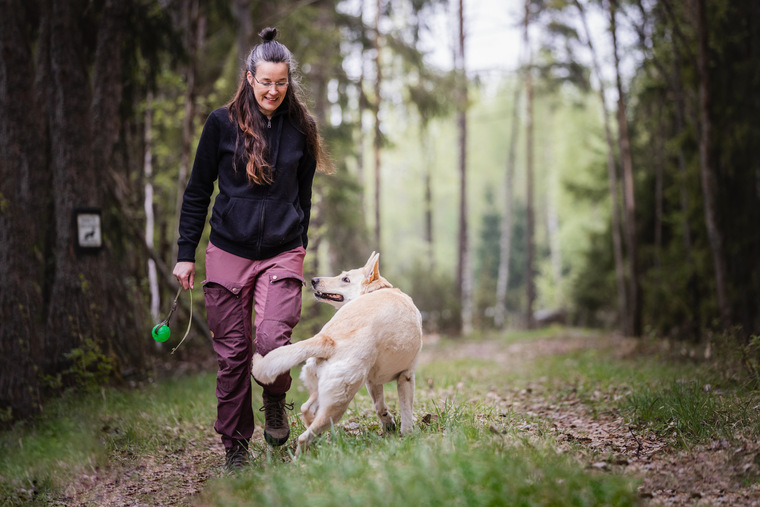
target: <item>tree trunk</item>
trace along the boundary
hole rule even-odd
[[[184,97],[184,113],[182,121],[182,140],[177,180],[177,194],[174,217],[180,217],[184,192],[189,178],[191,163],[192,144],[194,137],[194,122],[196,109],[195,104],[195,83],[197,71],[197,63],[199,50],[205,35],[205,18],[199,5],[199,0],[185,0],[183,8],[185,36],[185,45],[189,55],[185,73],[186,85]],[[172,244],[171,258],[176,259],[178,245],[175,240]]]
[[[327,85],[329,78],[329,71],[323,62],[318,61],[313,64],[310,74],[310,83],[313,91],[315,120],[320,127],[327,123],[329,107]],[[323,186],[316,184],[313,188],[309,241],[309,251],[318,252],[323,240],[322,234],[319,233],[324,222],[324,211],[325,203]],[[318,1],[316,5],[318,9],[316,21],[321,30],[326,32],[330,29],[333,11],[329,2]],[[308,268],[314,273],[321,272],[319,255],[310,256],[311,264]],[[333,256],[329,256],[329,261],[333,262]],[[329,271],[333,269],[328,265]]]
[[[92,123],[98,127],[93,130],[93,142],[94,170],[98,171],[108,167],[114,146],[119,138],[120,128],[120,119],[119,110],[123,88],[122,67],[122,42],[125,36],[125,20],[128,16],[128,4],[122,0],[107,0],[104,6],[98,31],[98,38],[93,71],[93,95],[91,107]]]
[[[93,141],[90,111],[91,98],[87,70],[81,62],[79,32],[75,27],[76,21],[71,3],[64,0],[52,0],[50,43],[50,77],[47,91],[51,94],[55,107],[49,112],[50,132],[57,132],[51,139],[51,164],[54,193],[54,221],[55,225],[54,258],[55,271],[47,326],[45,371],[60,369],[66,363],[64,355],[83,344],[87,339],[94,340],[101,335],[99,322],[103,320],[97,295],[105,288],[99,283],[106,269],[104,252],[78,254],[75,250],[76,239],[72,225],[75,207],[102,208],[104,201],[102,192],[104,171],[95,171],[92,149]]]
[[[535,292],[534,267],[535,247],[534,238],[535,232],[533,174],[534,169],[533,164],[533,108],[532,59],[532,51],[530,45],[529,31],[530,13],[530,0],[526,0],[525,5],[524,34],[524,42],[527,53],[527,65],[524,80],[526,92],[526,217],[526,294],[525,325],[529,330],[535,326],[533,308],[536,296]]]
[[[251,0],[234,0],[232,8],[237,22],[236,29],[236,41],[238,57],[237,68],[242,68],[250,51],[255,44],[253,21],[251,9]]]
[[[505,184],[504,190],[505,194],[504,215],[501,226],[500,241],[500,255],[497,279],[496,305],[494,316],[494,323],[497,328],[503,328],[506,320],[506,298],[509,282],[509,272],[512,246],[513,212],[513,187],[515,168],[515,157],[519,120],[519,106],[522,84],[518,83],[515,88],[511,125],[511,129],[506,167]]]
[[[628,314],[627,295],[625,280],[625,268],[622,247],[620,216],[620,209],[618,199],[618,181],[614,145],[610,123],[610,116],[605,97],[605,89],[597,53],[594,47],[584,10],[579,1],[574,1],[580,13],[586,39],[592,58],[594,72],[599,83],[598,93],[602,107],[603,120],[607,150],[608,185],[609,189],[611,214],[611,232],[615,265],[618,306],[621,328],[625,329],[625,322]]]
[[[50,222],[44,217],[48,209],[51,188],[48,176],[45,171],[47,133],[42,121],[41,104],[37,101],[34,84],[34,60],[23,30],[26,23],[22,16],[23,12],[13,0],[0,0],[0,55],[0,168],[0,277],[3,285],[0,295],[0,369],[0,410],[9,410],[12,418],[25,417],[39,409],[39,378],[36,368],[43,346],[40,338],[42,334],[41,317],[45,310],[45,270],[38,267],[47,252],[46,239]],[[49,45],[39,42],[37,52],[41,55],[45,55]]]
[[[52,266],[50,302],[46,318],[46,331],[41,372],[51,374],[73,366],[75,371],[94,366],[85,363],[74,365],[68,356],[74,350],[114,360],[115,374],[124,365],[142,364],[146,346],[134,343],[134,330],[138,325],[135,306],[130,303],[133,295],[124,283],[126,267],[119,261],[125,242],[119,233],[123,219],[112,204],[115,194],[111,153],[120,128],[119,122],[101,115],[116,114],[121,100],[122,64],[118,55],[122,49],[126,24],[129,17],[122,9],[125,4],[117,0],[107,1],[100,12],[93,75],[82,53],[83,41],[80,35],[77,5],[65,0],[52,0],[45,11],[50,13],[49,27],[40,31],[41,45],[49,44],[49,60],[41,72],[45,77],[39,91],[51,100],[47,118],[49,130],[57,134],[50,137],[50,157],[49,172],[54,189],[53,210]],[[74,221],[77,208],[94,208],[101,211],[102,250],[82,251],[77,249],[78,238]],[[96,133],[92,128],[96,116],[101,122]]]
[[[562,251],[559,234],[559,218],[556,205],[556,189],[558,185],[556,173],[553,169],[553,156],[552,145],[550,144],[545,148],[546,156],[545,176],[546,184],[546,209],[547,235],[553,278],[553,284],[556,289],[554,305],[561,301],[562,289],[562,267],[563,263],[562,258]],[[547,125],[547,131],[551,131],[553,125]]]
[[[145,104],[144,161],[144,176],[145,180],[144,191],[144,208],[146,220],[145,229],[145,242],[148,249],[154,249],[154,231],[155,221],[153,200],[152,139],[152,119],[153,115],[152,92],[148,93]],[[160,294],[155,260],[149,258],[147,262],[149,289],[151,297],[150,304],[150,310],[153,321],[158,323],[160,311]]]
[[[618,98],[618,130],[620,150],[623,169],[623,188],[624,222],[625,238],[628,256],[628,267],[629,279],[627,299],[629,311],[624,321],[626,334],[633,336],[640,336],[642,331],[641,327],[642,323],[640,284],[638,269],[637,243],[636,232],[636,208],[634,187],[633,164],[629,137],[625,95],[623,89],[619,65],[616,20],[617,0],[610,0],[610,29],[612,40]]]
[[[683,147],[679,145],[677,157],[678,163],[680,183],[680,202],[683,219],[682,231],[686,257],[690,264],[693,264],[692,241],[692,235],[689,217],[690,202],[687,183],[688,177],[686,158]],[[676,50],[674,62],[675,88],[676,99],[675,100],[675,118],[676,136],[680,136],[685,128],[685,104],[680,76],[681,75],[680,60],[680,56]]]
[[[360,188],[359,199],[361,212],[366,216],[368,216],[366,192],[366,184],[365,139],[369,139],[369,130],[364,119],[364,111],[371,111],[371,106],[365,91],[365,83],[366,79],[365,75],[366,67],[364,63],[366,53],[366,49],[363,44],[362,49],[362,61],[359,79],[357,86],[359,96],[358,103],[359,108],[358,113],[359,133],[359,137],[356,141],[357,148],[357,178]],[[360,7],[360,11],[358,16],[360,23],[360,41],[366,40],[366,25],[364,20],[365,4],[365,0],[361,0]]]
[[[459,233],[458,248],[458,268],[457,279],[460,292],[461,316],[461,332],[466,335],[472,331],[472,276],[470,268],[470,260],[468,236],[467,197],[467,103],[468,99],[465,54],[464,11],[464,1],[460,0],[458,12],[459,40],[458,51],[458,68],[460,80],[459,86],[458,115],[460,188]]]
[[[728,295],[726,262],[723,250],[723,235],[718,222],[715,193],[717,188],[716,178],[711,165],[710,157],[712,138],[712,125],[710,117],[710,84],[708,62],[709,50],[705,0],[697,0],[698,63],[700,132],[699,145],[700,172],[704,202],[706,228],[713,258],[716,288],[721,324],[724,329],[728,329],[732,323],[731,310]]]
[[[664,196],[663,183],[665,167],[664,152],[665,149],[663,145],[665,137],[661,109],[654,112],[656,119],[657,130],[654,143],[655,179],[655,212],[654,235],[654,262],[658,278],[660,275],[662,249],[663,245],[663,232]]]
[[[423,187],[424,228],[424,238],[427,249],[428,268],[431,273],[435,267],[433,221],[433,208],[432,173],[434,165],[434,154],[429,129],[425,127],[421,132],[424,162]]]
[[[375,173],[374,199],[375,209],[375,222],[374,241],[376,251],[381,251],[381,204],[380,200],[381,194],[381,161],[380,152],[382,144],[382,135],[380,125],[380,115],[382,71],[381,64],[380,29],[380,24],[382,4],[382,0],[377,0],[374,27],[375,69],[376,73],[376,77],[374,85],[374,101],[373,105],[374,121],[374,140],[373,147],[374,151]]]

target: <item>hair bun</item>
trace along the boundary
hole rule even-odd
[[[273,41],[276,37],[278,32],[277,28],[267,27],[260,32],[259,35],[263,42],[268,42]]]

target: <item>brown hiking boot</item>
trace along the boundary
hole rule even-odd
[[[272,446],[280,446],[286,443],[289,437],[290,432],[286,410],[293,410],[293,403],[289,404],[285,402],[285,394],[279,395],[268,395],[265,391],[263,394],[263,407],[259,410],[265,412],[265,419],[264,436],[267,443]]]
[[[229,472],[233,472],[244,468],[249,462],[248,450],[244,445],[238,444],[225,450],[225,469]]]

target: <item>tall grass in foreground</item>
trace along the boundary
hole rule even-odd
[[[200,505],[256,505],[363,506],[406,505],[434,506],[443,505],[622,505],[634,505],[637,499],[634,482],[628,478],[590,472],[570,456],[557,454],[551,440],[536,440],[509,429],[494,430],[501,417],[515,417],[511,414],[484,414],[483,407],[464,402],[439,407],[430,424],[411,437],[402,438],[397,435],[382,437],[372,433],[356,436],[337,429],[326,435],[305,455],[291,463],[260,456],[258,464],[236,476],[214,481],[201,497]],[[509,427],[518,427],[513,419]]]

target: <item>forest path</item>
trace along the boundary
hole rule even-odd
[[[594,391],[594,408],[573,396],[558,396],[546,379],[535,379],[507,392],[491,390],[486,397],[487,404],[549,421],[561,452],[573,453],[582,465],[590,469],[636,477],[640,480],[639,495],[643,505],[760,505],[760,444],[753,442],[732,442],[717,440],[690,450],[675,450],[662,438],[638,434],[613,407],[613,401],[621,393]],[[572,332],[559,338],[548,338],[505,345],[497,341],[467,342],[439,351],[434,346],[424,349],[422,363],[447,358],[474,358],[498,362],[505,371],[528,371],[537,358],[566,354],[583,349],[598,349],[612,352],[613,356],[622,358],[635,353],[637,341],[605,334],[593,335]],[[542,428],[529,424],[519,430],[540,435]]]
[[[566,393],[559,398],[545,379],[531,379],[510,390],[491,389],[482,401],[484,405],[529,416],[549,423],[560,452],[573,454],[581,466],[603,473],[621,474],[640,478],[639,496],[644,505],[760,505],[760,483],[756,479],[760,461],[760,444],[718,441],[687,451],[674,451],[661,439],[636,433],[613,409],[612,401],[618,393],[594,392],[595,409]],[[222,476],[223,449],[216,434],[210,429],[203,439],[159,455],[127,456],[112,456],[109,469],[82,476],[71,483],[65,494],[65,505],[193,505],[208,479]],[[614,354],[623,357],[634,349],[635,342],[611,336],[571,332],[561,337],[536,339],[505,345],[501,342],[489,341],[437,344],[434,338],[427,340],[420,363],[424,365],[443,360],[476,359],[495,361],[506,371],[528,371],[536,359],[590,348],[614,350]],[[526,424],[518,430],[540,436],[547,424]],[[426,379],[417,378],[417,389],[425,389]],[[258,426],[253,439],[263,439]],[[490,427],[493,433],[501,432],[498,428]]]

